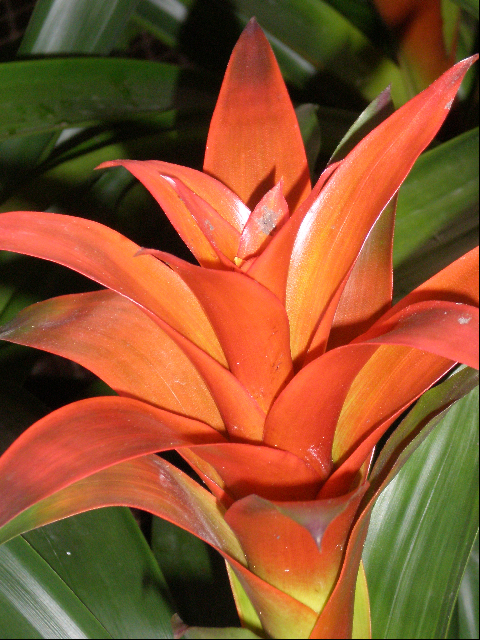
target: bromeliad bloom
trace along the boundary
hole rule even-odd
[[[102,224],[54,213],[14,212],[0,215],[0,248],[57,261],[88,276],[108,289],[52,299],[29,307],[3,329],[1,338],[63,355],[87,367],[117,391],[118,397],[90,398],[59,409],[31,426],[0,459],[0,535],[2,540],[63,517],[107,505],[129,505],[150,511],[179,525],[211,544],[226,558],[240,619],[246,626],[272,637],[351,638],[355,592],[357,600],[356,632],[368,636],[368,595],[360,558],[373,498],[363,499],[369,487],[369,465],[375,444],[398,416],[458,362],[477,367],[478,296],[476,289],[478,250],[468,253],[391,308],[393,206],[388,206],[417,157],[431,141],[444,120],[472,59],[461,62],[377,127],[340,162],[328,166],[312,190],[298,122],[273,54],[260,28],[251,21],[231,56],[209,133],[203,172],[159,161],[115,161],[101,166],[123,165],[143,182],[159,203],[201,266],[196,266],[159,251],[142,249]],[[175,448],[204,480],[209,491],[155,454]]]

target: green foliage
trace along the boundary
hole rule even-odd
[[[78,214],[107,223],[142,243],[180,253],[170,227],[158,214],[150,197],[122,170],[93,174],[94,167],[102,161],[120,158],[156,158],[196,167],[200,165],[210,114],[230,50],[248,19],[254,14],[269,36],[295,100],[313,175],[325,166],[337,145],[367,106],[390,83],[396,106],[408,99],[408,79],[394,60],[395,40],[370,2],[307,0],[197,0],[38,0],[16,59],[0,63],[0,209],[36,208]],[[214,632],[197,627],[236,625],[226,576],[205,545],[172,526],[156,520],[146,539],[128,510],[112,509],[77,516],[10,541],[0,548],[0,637],[47,638],[172,637],[170,619],[177,607],[190,627],[184,637],[214,637]],[[476,441],[478,413],[475,394],[466,382],[456,397],[451,382],[433,391],[407,416],[378,459],[376,470],[393,455],[402,468],[379,498],[374,509],[364,557],[371,598],[374,636],[395,638],[478,637],[478,540],[468,560],[475,536],[478,505]],[[396,294],[400,297],[478,242],[478,129],[474,128],[479,73],[475,69],[440,141],[420,158],[399,193],[395,246]],[[23,258],[3,256],[0,265],[0,316],[2,324],[24,306],[41,299],[85,288],[87,283],[70,272]],[[16,380],[1,385],[2,448],[46,410],[47,397],[32,394],[35,365],[40,357],[13,346],[0,346],[0,378]],[[125,48],[141,27],[161,40],[170,59],[187,65],[126,59]],[[460,40],[466,56],[478,30],[478,0],[452,0],[469,15],[462,18]],[[247,632],[221,630],[218,637],[255,637]],[[208,596],[193,603],[202,588]]]

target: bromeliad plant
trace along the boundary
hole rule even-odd
[[[109,505],[139,507],[179,525],[212,545],[225,557],[240,618],[245,626],[268,637],[343,638],[369,636],[368,589],[360,560],[371,508],[378,493],[368,480],[374,447],[399,415],[459,362],[478,368],[478,295],[476,289],[478,250],[466,254],[392,307],[392,244],[395,194],[418,156],[432,140],[447,115],[472,58],[459,63],[377,127],[342,160],[327,167],[312,190],[298,122],[273,54],[259,26],[253,20],[246,28],[231,57],[210,128],[203,172],[159,161],[115,161],[100,166],[122,165],[138,178],[155,197],[201,266],[195,266],[166,253],[139,247],[111,229],[88,220],[51,213],[13,212],[0,215],[0,248],[48,259],[77,270],[108,288],[100,291],[59,297],[27,308],[1,330],[3,339],[60,354],[84,365],[110,385],[119,395],[84,400],[61,408],[35,423],[0,457],[0,534],[2,542],[22,532],[83,511]],[[208,490],[155,453],[176,449],[203,480]]]

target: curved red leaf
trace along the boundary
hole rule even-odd
[[[51,213],[31,212],[11,212],[0,214],[0,249],[27,254],[56,262],[79,272],[130,299],[146,309],[186,337],[221,363],[227,364],[217,338],[197,299],[181,278],[168,267],[151,256],[136,256],[139,250],[137,245],[113,230],[96,222],[70,216]]]
[[[223,553],[240,568],[245,562],[244,554],[235,536],[224,520],[223,511],[213,496],[185,474],[166,461],[156,456],[150,455],[120,463],[97,472],[64,488],[24,511],[0,529],[1,543],[30,529],[89,510],[109,506],[128,506],[141,509],[168,520],[197,536]]]
[[[290,353],[288,322],[284,307],[270,291],[245,274],[197,267],[162,252],[152,251],[152,254],[165,261],[180,275],[199,300],[219,339],[231,370],[237,379],[241,382],[264,411],[268,410],[275,396],[293,373],[293,368]]]
[[[183,221],[184,210],[178,197],[174,195],[161,176],[168,176],[179,179],[190,189],[206,202],[227,222],[240,234],[250,215],[250,210],[239,197],[221,182],[205,173],[184,166],[156,160],[141,161],[127,160],[116,160],[102,163],[97,169],[107,168],[114,166],[123,166],[142,182],[165,211],[175,228],[179,225],[183,229],[190,229],[189,233],[195,232],[191,225],[191,220]],[[182,233],[177,229],[182,237]]]
[[[45,350],[73,360],[93,372],[110,386],[120,395],[136,398],[157,406],[204,422],[219,430],[225,429],[217,407],[204,381],[190,360],[171,338],[145,313],[128,299],[112,291],[103,290],[84,294],[64,296],[35,304],[25,309],[0,330],[0,339]]]
[[[359,143],[342,162],[303,219],[295,239],[288,272],[286,305],[291,327],[292,356],[294,361],[307,350],[320,319],[354,262],[366,238],[377,218],[398,189],[418,156],[430,142],[445,119],[464,75],[476,58],[471,58],[457,64],[423,92],[414,98],[382,123]]]
[[[479,368],[479,312],[478,308],[459,303],[434,301],[420,302],[403,308],[386,320],[382,318],[372,326],[368,332],[358,338],[355,342],[405,345],[429,352],[469,366],[473,368]]]
[[[283,195],[283,179],[275,187],[265,194],[252,212],[241,234],[238,248],[237,255],[241,260],[246,260],[255,256],[265,250],[274,235],[284,223],[288,220],[289,212],[288,205]]]
[[[239,500],[226,512],[225,518],[239,540],[245,553],[250,570],[259,577],[315,611],[320,612],[328,598],[332,587],[340,571],[344,548],[357,508],[367,487],[361,490],[334,500],[322,500],[303,502],[274,503],[254,495]],[[311,525],[309,530],[304,524]]]
[[[110,396],[83,400],[58,409],[35,423],[15,441],[0,459],[0,493],[3,497],[0,506],[0,523],[4,524],[20,512],[61,489],[104,468],[132,458],[159,451],[196,444],[226,441],[217,431],[201,422],[162,410],[133,399]]]
[[[392,300],[393,276],[392,256],[393,250],[393,236],[397,196],[388,204],[372,228],[357,258],[344,288],[336,310],[328,340],[328,350],[348,343],[359,335],[365,332],[374,322],[390,309]],[[315,348],[316,343],[326,338],[315,335],[310,351]]]
[[[193,452],[196,458],[200,458],[213,467],[221,480],[218,484],[228,492],[232,499],[237,500],[251,494],[255,494],[269,500],[307,500],[315,498],[321,485],[321,479],[315,471],[302,460],[288,452],[268,447],[238,443],[220,443],[212,445],[196,446]],[[183,449],[179,452],[183,454]]]
[[[353,347],[342,347],[326,353],[303,368],[291,381],[278,397],[272,407],[265,422],[264,439],[265,444],[290,451],[307,462],[326,480],[332,468],[332,445],[339,416],[349,389],[356,376],[378,348],[374,345],[364,345]]]

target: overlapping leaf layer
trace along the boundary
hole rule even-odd
[[[108,383],[119,396],[85,400],[57,410],[28,429],[0,459],[0,540],[67,516],[106,505],[127,505],[145,509],[185,528],[220,550],[256,610],[263,632],[273,637],[351,638],[355,589],[365,589],[359,567],[373,499],[363,499],[369,488],[368,471],[373,449],[395,419],[458,362],[478,367],[478,250],[470,252],[392,307],[392,248],[395,195],[419,154],[428,146],[446,117],[472,59],[462,61],[373,130],[344,159],[328,167],[312,190],[305,152],[295,114],[269,44],[255,21],[250,22],[232,54],[210,129],[203,172],[160,161],[113,161],[100,166],[123,165],[149,189],[201,266],[196,266],[151,248],[143,249],[99,223],[54,213],[14,212],[0,215],[0,248],[55,261],[90,277],[108,290],[53,299],[27,308],[1,330],[0,338],[56,353],[82,364]],[[210,492],[153,453],[175,448],[203,479]]]

